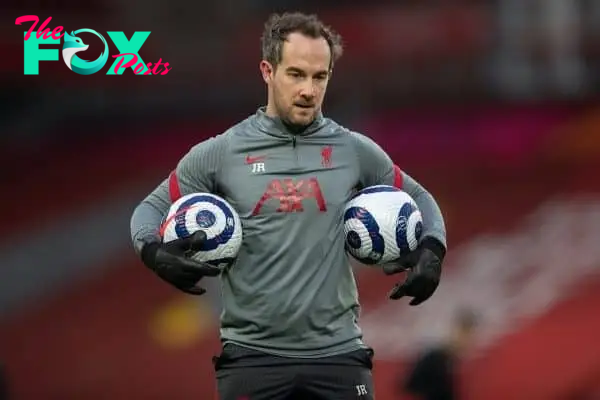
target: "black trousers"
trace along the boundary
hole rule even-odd
[[[213,361],[216,372],[219,400],[375,400],[371,370],[373,366],[372,361],[373,353],[371,349],[361,349],[350,353],[329,357],[314,359],[300,359],[274,356],[227,343],[219,357],[214,357]]]

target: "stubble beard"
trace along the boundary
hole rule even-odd
[[[298,120],[292,117],[295,111],[295,107],[292,103],[289,107],[284,107],[276,101],[275,107],[278,114],[281,120],[288,126],[294,129],[291,130],[301,130],[307,127],[313,123],[316,117],[316,110],[311,108],[310,113],[311,113],[308,119]]]

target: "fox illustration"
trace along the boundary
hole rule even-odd
[[[62,51],[63,58],[67,66],[72,70],[72,60],[74,55],[79,52],[87,50],[90,47],[84,43],[79,37],[73,35],[73,31],[71,34],[65,32],[64,39],[64,43]]]
[[[87,50],[90,46],[83,43],[82,39],[76,36],[74,32],[69,33],[65,32],[64,37],[64,42],[62,52],[64,63],[74,72],[84,75],[88,75],[97,72],[106,64],[108,57],[108,45],[103,36],[92,30],[88,29],[81,29],[77,31],[77,33],[84,32],[91,33],[99,37],[102,41],[105,47],[99,58],[93,61],[89,61],[83,60],[76,55],[76,53]]]

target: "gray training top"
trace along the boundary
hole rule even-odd
[[[292,134],[280,119],[268,117],[262,107],[256,113],[221,134],[195,145],[179,162],[176,168],[134,211],[131,222],[131,234],[137,253],[141,251],[144,241],[158,239],[159,226],[171,203],[180,196],[198,192],[210,192],[225,198],[239,213],[243,228],[243,242],[236,264],[221,274],[223,310],[221,317],[221,338],[224,343],[230,342],[267,353],[292,357],[322,357],[353,351],[364,346],[358,322],[359,302],[352,268],[344,248],[343,225],[343,211],[347,202],[358,189],[378,184],[399,186],[414,198],[422,213],[424,222],[422,239],[430,235],[446,245],[444,220],[434,198],[413,179],[395,166],[388,155],[372,139],[351,131],[320,115],[302,134]]]

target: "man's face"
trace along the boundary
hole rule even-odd
[[[324,38],[313,38],[305,36],[300,33],[291,33],[283,44],[281,61],[274,71],[270,64],[265,61],[261,62],[261,69],[264,77],[269,87],[269,102],[273,105],[278,116],[288,123],[303,126],[310,125],[320,111],[327,87],[329,76],[329,68],[331,56],[329,45]]]
[[[459,355],[469,350],[473,344],[475,340],[475,331],[473,327],[460,326],[455,328],[454,336],[452,339],[454,349]]]

